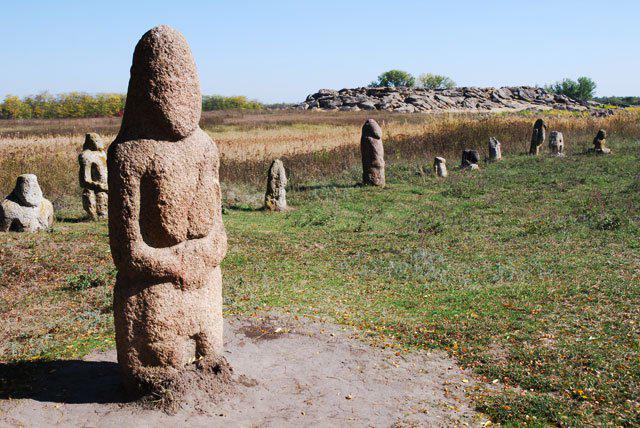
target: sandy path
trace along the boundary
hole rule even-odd
[[[82,361],[51,362],[45,379],[33,380],[33,392],[24,396],[0,401],[0,426],[150,427],[163,426],[388,426],[446,426],[459,425],[480,426],[486,419],[471,409],[463,392],[472,382],[445,354],[420,352],[399,356],[389,349],[374,348],[358,340],[349,330],[333,325],[312,321],[272,316],[268,318],[234,318],[226,323],[226,356],[234,369],[235,392],[227,394],[217,403],[190,403],[172,415],[123,402],[118,380],[115,351],[92,354]]]

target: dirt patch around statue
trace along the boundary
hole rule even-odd
[[[0,395],[0,426],[73,426],[96,427],[147,426],[388,426],[441,426],[462,425],[481,426],[487,419],[473,411],[465,395],[465,389],[473,386],[473,380],[442,352],[421,352],[399,353],[391,349],[373,347],[358,339],[356,333],[347,328],[307,319],[270,315],[265,317],[227,318],[225,328],[225,356],[233,368],[233,385],[214,402],[204,398],[195,390],[186,399],[184,405],[173,414],[144,408],[137,404],[127,402],[121,386],[115,351],[96,352],[79,361],[59,361],[40,364],[37,376],[30,380],[27,392]]]

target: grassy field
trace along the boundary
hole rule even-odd
[[[360,116],[336,118],[264,122],[210,125],[207,129],[224,146],[240,140],[257,146],[272,137],[276,147],[292,138],[330,135],[335,145],[321,151],[303,150],[304,138],[294,154],[287,153],[294,181],[288,196],[292,211],[275,215],[259,210],[264,170],[258,170],[271,155],[268,150],[249,159],[222,158],[228,169],[224,220],[229,237],[229,253],[223,264],[225,311],[244,314],[273,310],[296,314],[309,314],[357,327],[372,343],[399,349],[444,348],[485,383],[474,398],[477,407],[497,422],[518,425],[640,425],[640,195],[638,118],[589,118],[549,117],[553,129],[563,130],[570,154],[566,159],[524,156],[531,117],[442,117],[420,121],[414,116],[384,118],[388,158],[387,189],[358,188],[357,139]],[[61,166],[59,176],[50,175],[51,183],[69,183],[57,194],[58,220],[52,232],[32,235],[0,234],[0,360],[19,368],[36,359],[76,358],[96,348],[114,348],[111,301],[114,272],[110,258],[106,223],[84,223],[75,184]],[[486,134],[493,131],[504,143],[507,158],[472,175],[455,169],[461,142],[484,149]],[[601,157],[581,155],[600,126],[609,128],[614,155]],[[433,154],[450,153],[451,176],[443,181],[428,173]],[[20,377],[8,377],[5,365],[4,386],[19,387]],[[61,162],[72,154],[70,143],[61,143]],[[36,165],[25,153],[24,164]],[[260,178],[250,177],[251,171],[261,171]]]

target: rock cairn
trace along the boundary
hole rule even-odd
[[[564,148],[564,141],[562,132],[556,131],[552,131],[549,136],[549,148],[552,155],[559,157],[565,157]]]
[[[563,95],[549,93],[541,88],[523,86],[519,87],[485,88],[467,87],[439,90],[430,90],[418,88],[388,87],[364,87],[338,90],[322,89],[308,96],[304,102],[298,105],[298,109],[311,110],[336,110],[345,111],[376,110],[393,111],[403,113],[449,111],[504,111],[535,110],[540,111],[552,109],[574,111],[588,111],[597,116],[613,114],[612,110],[603,109],[599,103],[573,100]]]
[[[198,125],[201,113],[201,91],[196,66],[185,38],[169,26],[159,26],[145,33],[135,48],[124,115],[120,131],[108,151],[109,185],[109,233],[112,256],[118,271],[114,292],[114,316],[117,352],[126,390],[133,395],[150,394],[167,396],[166,392],[181,392],[195,384],[203,392],[220,391],[222,379],[229,376],[229,369],[223,357],[222,282],[220,263],[226,254],[227,240],[222,221],[218,150],[216,145]]]
[[[433,166],[435,174],[439,177],[447,177],[448,173],[446,165],[446,159],[442,157],[435,157]]]
[[[537,119],[534,125],[532,134],[530,147],[529,154],[536,156],[539,154],[539,148],[543,145],[546,138],[546,134],[547,126],[543,119]]]
[[[363,184],[366,185],[385,187],[385,171],[384,150],[382,140],[382,131],[377,122],[373,119],[368,119],[363,126],[360,145],[363,170]]]
[[[502,158],[501,149],[501,145],[499,141],[494,137],[490,137],[489,140],[489,146],[488,144],[489,154],[488,160],[489,162],[493,162],[500,161]]]
[[[54,213],[53,206],[50,201],[44,198],[36,176],[32,174],[23,174],[18,177],[13,191],[4,199],[0,205],[0,231],[7,232],[34,232],[48,229],[53,225],[54,217]]]
[[[594,144],[593,151],[597,154],[611,154],[611,149],[606,147],[606,130],[600,129],[593,141],[593,146]]]
[[[265,209],[272,211],[287,211],[286,190],[287,181],[286,172],[283,163],[280,159],[276,159],[272,163],[268,171],[267,186],[265,197]]]
[[[475,170],[479,169],[479,165],[478,165],[480,157],[478,151],[465,149],[462,153],[461,164],[461,169]]]
[[[90,218],[94,220],[107,217],[108,203],[108,185],[106,155],[103,142],[99,135],[95,133],[87,133],[85,139],[83,150],[78,157],[79,167],[79,180],[80,186],[83,190],[82,196],[83,206]]]

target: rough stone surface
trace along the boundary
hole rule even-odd
[[[558,131],[552,131],[549,136],[549,147],[551,154],[560,157],[565,157],[564,148],[564,143],[563,134]]]
[[[546,138],[546,134],[547,126],[543,119],[537,119],[534,125],[529,153],[531,155],[539,155],[539,150]]]
[[[79,180],[80,186],[83,190],[82,198],[83,202],[83,207],[91,219],[99,219],[107,217],[108,205],[108,187],[106,154],[104,150],[104,143],[98,134],[94,133],[86,133],[83,149],[78,158],[79,166]]]
[[[382,140],[382,131],[377,122],[373,119],[368,119],[363,126],[360,145],[363,169],[363,184],[368,185],[385,187],[385,171],[384,150]]]
[[[53,207],[50,201],[44,198],[36,176],[32,174],[23,174],[18,177],[13,191],[4,199],[0,205],[0,231],[27,232],[34,232],[48,229],[52,226],[54,219],[54,212]]]
[[[461,162],[461,168],[475,170],[480,168],[478,164],[480,157],[478,151],[474,150],[465,149],[462,153]]]
[[[179,390],[184,379],[197,383],[203,394],[215,390],[216,373],[229,373],[223,358],[221,271],[219,266],[226,253],[227,243],[221,215],[221,200],[219,178],[219,156],[216,144],[197,126],[201,108],[199,85],[195,64],[186,41],[180,33],[166,26],[159,26],[146,33],[139,42],[134,53],[127,103],[120,132],[108,150],[109,188],[109,233],[112,256],[118,271],[114,293],[114,316],[118,359],[127,391],[132,394],[162,394],[173,389]]]
[[[606,147],[606,130],[600,129],[593,141],[593,146],[594,144],[593,151],[597,154],[611,154],[611,149]]]
[[[286,172],[283,163],[280,159],[276,159],[272,163],[268,171],[267,186],[265,197],[265,209],[272,211],[287,211],[286,190],[287,181]]]
[[[448,173],[446,165],[446,159],[442,157],[435,157],[433,166],[435,174],[439,177],[447,177]]]
[[[488,148],[489,150],[489,154],[488,161],[493,162],[499,161],[502,159],[501,146],[500,142],[494,137],[490,137],[489,142]]]
[[[478,112],[520,110],[542,111],[552,109],[572,111],[587,111],[596,116],[604,116],[613,114],[612,110],[604,108],[601,104],[574,100],[562,95],[554,95],[540,88],[522,86],[518,87],[488,88],[466,87],[438,90],[431,90],[419,88],[393,87],[364,87],[340,90],[322,89],[316,93],[309,95],[304,102],[298,105],[298,109],[347,111],[368,110],[382,110],[408,113],[448,111],[474,111]]]

